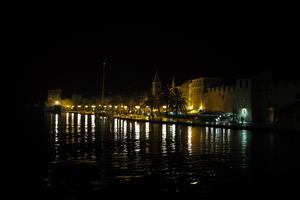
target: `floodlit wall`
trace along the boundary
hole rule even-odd
[[[276,122],[276,115],[284,111],[288,106],[291,110],[291,106],[300,101],[300,82],[278,82],[276,83],[272,82],[272,77],[267,73],[263,73],[250,79],[238,79],[235,84],[225,85],[221,83],[222,79],[197,78],[197,79],[190,80],[181,85],[180,88],[187,99],[187,104],[188,111],[196,113],[199,111],[218,111],[236,113],[241,120],[243,117],[245,121],[267,122],[271,123]],[[297,116],[300,114],[294,113],[293,115]]]
[[[245,121],[252,121],[252,115],[251,86],[251,79],[238,79],[236,85],[228,86],[223,85],[219,87],[213,87],[208,89],[207,93],[205,93],[205,109],[211,111],[218,111],[236,113],[240,119],[243,117]]]

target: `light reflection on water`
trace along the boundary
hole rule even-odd
[[[112,146],[122,144],[125,149],[131,149],[133,144],[135,153],[147,148],[141,149],[141,143],[146,143],[146,146],[153,150],[152,152],[159,152],[163,154],[173,153],[177,152],[186,153],[189,155],[205,153],[214,153],[227,154],[236,149],[241,150],[241,154],[246,154],[249,143],[249,131],[244,130],[236,131],[234,135],[232,135],[232,130],[217,128],[184,126],[173,124],[153,124],[146,122],[129,121],[121,119],[116,119],[98,118],[94,115],[86,115],[70,113],[63,115],[56,114],[49,119],[54,121],[53,131],[49,131],[54,133],[54,141],[52,141],[55,146],[70,144],[74,144],[73,149],[78,147],[75,145],[83,144],[87,144],[91,145],[97,142],[97,138],[101,138],[104,140],[112,140]],[[60,153],[64,154],[69,148],[65,149]],[[233,144],[233,139],[237,143]],[[95,152],[87,152],[95,154]],[[78,122],[75,125],[74,121]],[[84,119],[82,121],[82,115]]]
[[[197,183],[203,179],[208,179],[220,176],[230,179],[232,169],[236,169],[235,173],[247,174],[250,167],[249,146],[251,142],[251,133],[248,131],[233,131],[229,129],[187,126],[172,124],[154,124],[147,122],[130,121],[121,119],[112,119],[97,117],[94,115],[85,115],[69,113],[59,115],[49,116],[49,122],[50,126],[49,133],[53,135],[53,140],[49,141],[53,144],[53,164],[69,162],[78,163],[98,163],[104,171],[99,179],[109,180],[113,182],[124,181],[121,177],[126,176],[128,180],[136,179],[136,177],[146,177],[150,175],[156,174],[169,182],[170,180],[177,181],[184,179],[184,184],[189,181],[191,185],[197,185]]]

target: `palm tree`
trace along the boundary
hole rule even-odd
[[[159,107],[159,99],[157,97],[150,94],[144,102],[144,103],[147,107],[148,105],[151,110],[151,114],[153,117],[154,119],[153,111],[154,109]]]
[[[176,117],[178,115],[178,111],[185,111],[186,109],[186,98],[184,96],[182,91],[178,88],[174,88],[173,87],[171,95],[172,93],[171,100],[172,98],[171,107],[174,108],[175,108]]]
[[[160,95],[159,98],[160,105],[162,105],[166,106],[166,112],[168,113],[171,107],[169,106],[171,106],[172,98],[173,94],[172,96],[172,89],[168,86],[167,86]]]

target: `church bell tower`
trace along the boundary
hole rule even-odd
[[[157,71],[156,71],[153,82],[152,83],[152,95],[154,96],[158,96],[161,90],[161,82],[158,75]]]

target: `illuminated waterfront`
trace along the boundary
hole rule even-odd
[[[65,113],[63,114],[45,114],[43,127],[47,145],[48,154],[44,168],[39,175],[43,191],[52,195],[61,195],[66,198],[92,196],[104,192],[145,192],[162,191],[181,192],[188,191],[197,192],[204,196],[231,196],[237,193],[256,191],[267,191],[269,186],[280,188],[283,182],[292,186],[300,180],[296,172],[299,166],[298,150],[294,144],[299,135],[295,134],[284,135],[273,133],[267,133],[206,127],[196,127],[171,124],[160,124],[104,118],[91,115]]]

